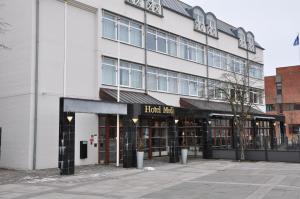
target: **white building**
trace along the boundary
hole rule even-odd
[[[263,48],[256,42],[253,33],[226,23],[217,18],[213,13],[207,12],[199,7],[192,7],[178,0],[52,0],[5,0],[0,12],[0,17],[10,24],[9,31],[1,36],[10,50],[0,50],[0,128],[2,126],[0,167],[20,169],[40,169],[57,167],[59,150],[60,98],[85,99],[82,101],[95,102],[101,100],[99,95],[114,97],[117,88],[118,64],[120,64],[120,86],[122,91],[131,91],[135,93],[147,93],[148,100],[156,100],[172,107],[180,107],[182,98],[200,101],[224,103],[222,95],[216,89],[208,92],[208,82],[220,83],[224,72],[230,72],[243,75],[248,61],[251,66],[249,72],[250,80],[253,91],[250,98],[260,107],[264,106],[262,95],[264,86],[263,77]],[[100,107],[99,112],[79,110],[76,115],[75,136],[75,165],[102,163],[101,153],[108,155],[103,150],[113,150],[107,146],[100,150],[104,143],[100,143],[101,119],[100,113],[106,114],[110,111]],[[81,160],[79,155],[80,141],[88,141],[88,157]],[[110,103],[112,114],[125,114],[123,104]],[[153,156],[167,154],[168,148],[150,152]],[[121,103],[130,104],[125,100],[121,96]],[[134,104],[136,99],[129,95]],[[156,142],[153,134],[152,144]],[[160,138],[160,143],[167,141]]]

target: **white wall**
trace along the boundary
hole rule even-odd
[[[35,0],[22,1],[16,0],[3,0],[3,4],[0,8],[0,17],[6,22],[10,24],[7,28],[8,29],[1,40],[11,49],[7,50],[0,49],[0,125],[2,128],[2,152],[0,160],[0,167],[20,169],[32,169],[33,116],[33,109],[32,102],[34,95],[34,73],[35,53],[34,49],[35,43]]]
[[[79,113],[75,115],[75,165],[80,165],[97,164],[98,162],[98,146],[99,146],[96,140],[95,140],[93,144],[91,145],[89,140],[91,137],[91,135],[95,135],[96,134],[98,138],[98,115],[92,114],[82,114]],[[87,141],[88,143],[87,158],[85,159],[80,159],[80,141]],[[94,143],[97,143],[97,147],[94,146]]]
[[[54,0],[42,0],[40,6],[41,11],[40,22],[40,55],[39,64],[40,68],[39,73],[40,78],[39,89],[38,129],[37,150],[37,169],[57,167],[58,161],[59,115],[59,98],[64,96],[64,33],[64,3]],[[98,99],[98,75],[96,51],[97,42],[96,33],[96,14],[73,6],[67,5],[67,50],[66,83],[65,96],[68,97],[90,99]],[[86,117],[85,120],[88,127],[91,123],[96,125],[94,117]],[[79,132],[75,131],[76,136],[80,136]],[[83,122],[79,129],[83,129]]]

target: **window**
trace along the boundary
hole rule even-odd
[[[189,78],[189,95],[192,96],[198,96],[198,86],[197,77],[191,76]]]
[[[264,66],[260,65],[257,64],[251,63],[249,69],[249,76],[254,78],[263,79],[263,67]]]
[[[116,70],[117,60],[109,58],[105,58],[104,56],[102,64],[102,83],[108,85],[116,85]]]
[[[212,36],[217,37],[217,25],[216,18],[211,14],[207,14],[206,18],[207,26],[208,26],[207,29],[207,33]]]
[[[221,66],[221,62],[220,53],[219,51],[214,51],[213,56],[214,57],[213,60],[213,65],[218,68],[222,67]]]
[[[249,98],[250,102],[250,103],[257,104],[259,103],[259,99],[258,92],[256,91],[250,91],[250,100]]]
[[[184,59],[188,59],[188,41],[185,39],[181,38],[180,41],[180,57]]]
[[[119,40],[126,43],[129,43],[129,21],[125,19],[122,19],[122,17],[119,21]]]
[[[201,64],[204,64],[205,62],[205,55],[204,46],[198,44],[197,47],[197,62]]]
[[[179,92],[183,95],[189,95],[189,79],[188,75],[181,74],[180,81],[180,85],[181,91]]]
[[[157,51],[165,53],[167,53],[167,38],[166,34],[162,32],[158,32],[157,35]]]
[[[266,110],[267,112],[274,111],[275,111],[275,109],[274,104],[266,104]]]
[[[156,91],[157,89],[157,73],[156,69],[152,68],[149,67],[147,70],[147,88],[150,90]]]
[[[205,32],[205,19],[204,15],[205,16],[203,11],[198,8],[196,8],[193,10],[194,26],[195,30],[196,30],[200,31]]]
[[[103,14],[103,37],[116,40],[116,20],[114,15],[109,14],[105,12]]]
[[[213,61],[214,58],[213,49],[209,49],[208,52],[208,65],[210,66],[214,66]]]
[[[282,83],[280,82],[276,82],[276,91],[277,95],[282,95]]]
[[[130,71],[130,64],[127,62],[125,62],[121,61],[120,64],[120,85],[123,86],[129,87],[130,84],[129,83],[130,79],[129,81]]]
[[[205,97],[205,79],[202,78],[198,78],[198,96],[201,97]]]
[[[149,50],[153,50],[156,51],[156,30],[150,29],[148,29],[147,34],[147,47]]]
[[[176,36],[170,35],[168,35],[168,54],[173,56],[177,56],[177,40]]]
[[[166,92],[168,87],[167,86],[167,71],[163,70],[159,70],[158,73],[158,90],[160,91],[164,91]]]
[[[131,71],[130,75],[131,79],[131,87],[134,88],[143,88],[143,73],[142,66],[137,64],[131,64]]]
[[[142,25],[138,24],[134,22],[130,22],[130,43],[133,45],[137,46],[142,47]]]
[[[227,64],[228,66],[227,61],[227,54],[225,53],[221,53],[221,67],[223,70],[227,70]]]
[[[175,72],[168,72],[168,92],[177,94],[178,92],[178,80],[177,73]]]
[[[255,52],[255,46],[254,35],[250,32],[248,32],[247,35],[248,49],[250,51]]]
[[[132,45],[142,47],[142,25],[125,18],[115,16],[115,15],[105,12],[103,14],[103,37],[115,40],[117,40],[117,39],[122,42],[132,44]],[[116,19],[119,18],[119,20]]]
[[[239,48],[240,47],[247,49],[246,35],[245,34],[244,30],[241,28],[239,28],[238,31],[239,44]]]

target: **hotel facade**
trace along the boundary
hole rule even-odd
[[[20,169],[39,169],[59,167],[63,173],[72,173],[75,165],[116,163],[117,131],[119,127],[119,160],[126,167],[133,166],[137,139],[142,137],[144,142],[145,158],[170,155],[172,145],[179,146],[185,134],[189,147],[189,155],[200,156],[209,156],[205,151],[209,145],[232,148],[234,135],[230,106],[217,86],[224,83],[223,73],[233,73],[239,76],[248,75],[251,88],[249,99],[256,105],[251,124],[261,122],[269,128],[276,118],[262,117],[264,108],[263,49],[256,41],[253,33],[241,27],[235,27],[217,18],[215,14],[207,11],[198,6],[193,7],[177,0],[44,0],[30,0],[26,1],[6,0],[0,15],[12,27],[4,36],[4,40],[11,50],[1,50],[0,69],[1,73],[0,100],[1,150],[0,167]],[[132,118],[138,119],[132,123]]]

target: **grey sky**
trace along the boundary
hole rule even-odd
[[[193,6],[197,5],[203,8],[205,12],[213,12],[216,16],[218,18],[236,27],[242,27],[247,31],[252,31],[254,34],[256,39],[265,49],[265,75],[275,75],[275,67],[295,65],[300,65],[299,57],[300,55],[299,46],[294,48],[293,43],[300,29],[300,0],[223,0],[181,0]]]

